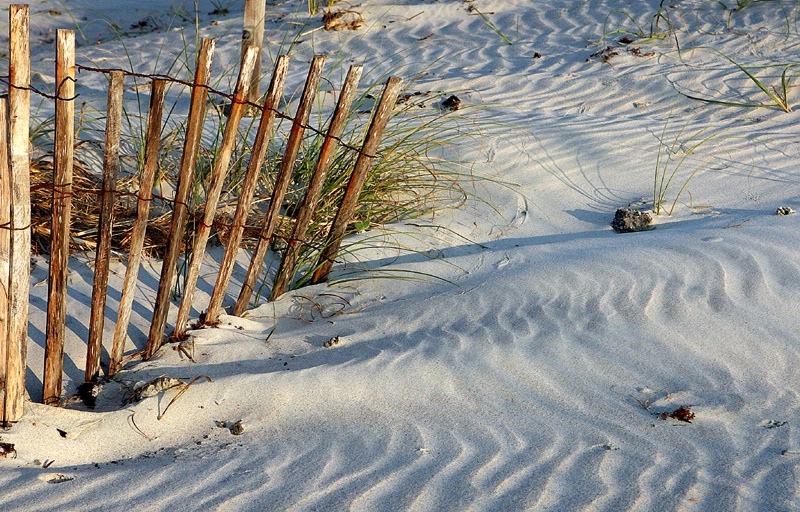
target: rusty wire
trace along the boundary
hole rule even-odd
[[[100,73],[108,75],[113,72],[121,72],[125,75],[150,80],[162,80],[192,88],[205,88],[207,92],[226,99],[232,102],[236,100],[233,94],[219,90],[207,85],[200,84],[158,73],[149,74],[133,72],[118,68],[101,68],[76,64],[76,71],[81,72]],[[35,94],[53,101],[73,101],[81,95],[77,94],[72,97],[61,97],[57,94],[49,94],[31,85],[23,88],[10,84],[10,79],[8,75],[0,75],[0,83],[4,84],[9,88],[26,89]],[[164,204],[190,206],[184,202],[180,202],[157,194],[152,194],[148,200],[141,196],[141,191],[133,192],[118,190],[113,190],[115,198],[134,197],[138,200],[160,201]],[[103,190],[99,187],[88,188],[72,185],[70,193],[61,195],[71,197],[75,194],[90,194],[101,195]],[[363,154],[363,148],[357,147],[347,143],[339,137],[333,138],[340,147],[359,154]],[[42,183],[31,186],[31,193],[49,188],[55,193],[57,187],[55,184]],[[10,223],[0,224],[0,230],[24,230],[32,228],[36,223],[33,219],[27,227],[12,227]],[[313,126],[306,124],[302,128],[320,136],[327,137],[326,132]],[[203,224],[203,216],[189,208],[189,217],[197,223]],[[279,119],[295,122],[294,118],[271,107],[271,109]],[[217,218],[213,224],[224,229],[233,227],[233,223]],[[247,106],[262,112],[265,107],[250,101],[243,101]],[[69,77],[67,79],[77,82],[77,78]],[[373,158],[377,155],[368,155],[363,155]]]

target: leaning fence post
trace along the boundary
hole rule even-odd
[[[120,165],[119,151],[120,147],[124,77],[123,71],[111,71],[110,76],[107,109],[101,202],[93,285],[85,378],[86,383],[95,381],[99,374],[104,322],[113,227],[115,192]]]
[[[244,234],[245,224],[250,210],[262,167],[264,162],[277,113],[277,109],[288,69],[289,56],[281,56],[277,60],[265,102],[259,126],[238,201],[226,247],[213,292],[207,309],[206,320],[210,324],[218,320],[222,303],[226,293],[234,267],[236,256]]]
[[[327,238],[325,246],[319,257],[317,268],[312,279],[312,284],[317,284],[327,280],[343,238],[347,226],[354,212],[365,181],[392,110],[396,103],[400,88],[403,80],[396,77],[390,77],[385,86],[380,101],[373,118],[340,206]]]
[[[186,277],[184,291],[177,316],[174,335],[179,339],[184,335],[187,326],[195,289],[216,213],[217,206],[234,149],[238,135],[239,125],[247,105],[247,100],[250,84],[250,78],[259,52],[258,48],[250,48],[243,60],[237,83],[230,113],[225,127],[221,144],[216,158],[205,198],[203,217],[196,234]]]
[[[340,94],[339,99],[328,130],[321,148],[317,165],[309,183],[305,196],[299,208],[292,235],[289,239],[274,282],[270,300],[275,300],[285,292],[293,273],[299,254],[300,249],[316,208],[322,189],[326,175],[334,157],[363,69],[361,66],[351,66]]]
[[[167,249],[164,257],[154,310],[153,318],[144,355],[145,359],[149,359],[162,345],[170,303],[170,294],[177,275],[177,264],[183,239],[188,212],[188,204],[196,162],[206,108],[207,91],[215,43],[210,39],[203,39],[198,56],[191,101],[187,130],[178,181]]]
[[[28,311],[30,287],[30,225],[31,221],[29,139],[30,107],[30,66],[29,13],[27,5],[11,5],[9,13],[10,26],[9,45],[10,54],[9,77],[9,120],[8,137],[9,163],[11,182],[11,227],[9,269],[10,276],[8,322],[8,340],[6,356],[6,374],[3,425],[16,421],[22,417],[25,392],[25,381],[28,334]]]
[[[0,427],[6,424],[5,409],[5,384],[7,380],[7,355],[10,348],[9,327],[9,295],[10,275],[9,271],[11,224],[11,181],[8,157],[8,119],[7,115],[8,101],[4,94],[0,99]]]
[[[140,179],[137,206],[137,216],[133,225],[130,242],[128,263],[119,306],[114,338],[108,373],[112,375],[120,370],[127,337],[127,330],[130,319],[146,231],[152,197],[152,190],[156,171],[158,166],[161,126],[166,85],[166,81],[162,79],[154,79],[152,83],[145,152],[145,160]]]
[[[309,118],[314,98],[320,81],[322,69],[325,61],[325,56],[314,56],[300,102],[287,142],[286,147],[273,190],[269,208],[242,288],[233,311],[233,315],[240,316],[248,306],[264,261],[272,235],[277,224],[284,198],[301,144],[304,131]]]
[[[56,62],[56,109],[55,148],[53,178],[52,218],[46,335],[45,358],[43,385],[43,402],[48,405],[59,405],[62,388],[63,357],[66,317],[67,281],[70,235],[73,163],[74,129],[74,110],[75,48],[74,31],[58,30],[57,35]]]

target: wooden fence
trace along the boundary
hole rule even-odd
[[[7,425],[22,417],[25,381],[30,280],[31,220],[29,135],[30,113],[30,66],[28,6],[10,6],[8,97],[0,99],[0,424]],[[220,269],[204,322],[215,325],[229,287],[233,267],[277,116],[277,108],[290,62],[287,56],[278,57],[263,106],[254,105],[250,100],[258,97],[256,72],[261,58],[258,46],[243,50],[241,67],[221,141],[209,180],[203,211],[194,240],[183,293],[172,337],[179,340],[185,337],[194,290],[235,145],[239,125],[247,107],[258,107],[262,113]],[[61,403],[71,211],[75,105],[75,32],[59,29],[56,40],[55,131],[51,240],[43,389],[43,403],[57,406]],[[151,358],[165,340],[170,293],[177,278],[177,266],[189,213],[189,199],[205,117],[214,41],[203,38],[199,49],[167,247],[153,311],[153,317],[143,358]],[[125,71],[110,71],[100,207],[85,379],[88,383],[99,379],[108,277],[116,183],[120,165],[119,153]],[[136,219],[133,223],[128,261],[107,373],[109,377],[121,369],[157,167],[165,90],[169,77],[152,77],[144,161],[139,173]],[[242,289],[232,314],[240,316],[249,305],[268,248],[275,231],[322,74],[324,55],[313,58],[285,147],[268,208]],[[333,160],[362,71],[360,66],[350,68],[328,127],[271,292],[270,301],[286,291],[316,208],[326,174]],[[385,83],[339,209],[325,241],[312,282],[326,281],[377,151],[377,147],[399,93],[401,79],[392,77]]]

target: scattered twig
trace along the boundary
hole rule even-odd
[[[322,20],[324,24],[322,28],[329,31],[331,30],[338,31],[343,29],[356,30],[362,26],[364,22],[363,16],[358,12],[350,10],[336,10],[338,11],[327,10],[323,15]]]
[[[131,411],[131,416],[130,414],[129,419],[134,429],[141,435],[149,441],[153,441],[153,439],[143,432],[138,426],[135,422],[134,418],[135,414],[135,411]]]
[[[158,415],[157,420],[161,420],[164,416],[169,408],[187,389],[197,381],[200,379],[205,378],[208,382],[212,382],[211,378],[207,376],[198,376],[191,381],[182,388],[177,394],[169,403],[161,414]]]
[[[183,341],[174,346],[172,349],[179,352],[186,356],[191,362],[196,363],[195,359],[193,358],[194,348],[194,341],[189,342]],[[189,348],[186,348],[188,344]]]

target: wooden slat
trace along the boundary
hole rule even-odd
[[[263,0],[245,0],[244,21],[242,40],[241,60],[244,62],[246,54],[248,48],[253,47],[258,48],[258,53],[251,77],[248,98],[248,102],[257,103],[260,99],[261,59],[264,37],[264,33],[266,9],[266,2]]]
[[[5,383],[7,379],[7,356],[10,343],[8,327],[9,302],[10,298],[8,293],[10,282],[9,266],[11,243],[10,245],[11,229],[11,179],[8,158],[8,101],[6,96],[1,96],[0,101],[0,425],[5,424]]]
[[[273,191],[268,211],[242,288],[233,311],[233,315],[240,316],[248,306],[264,261],[272,235],[277,224],[285,194],[288,187],[302,140],[303,133],[307,124],[316,94],[325,60],[325,56],[314,56],[298,108],[289,136],[284,154]]]
[[[132,228],[128,263],[121,296],[109,368],[109,375],[113,375],[121,369],[121,363],[124,353],[128,327],[130,319],[145,238],[151,203],[155,175],[158,168],[159,149],[166,81],[161,79],[156,79],[152,81],[145,151],[145,159],[140,179],[137,206],[137,215]]]
[[[154,314],[145,351],[145,359],[150,358],[162,345],[170,303],[170,294],[176,278],[178,261],[188,213],[188,203],[192,185],[192,178],[195,170],[203,122],[205,118],[207,91],[214,49],[214,41],[210,39],[202,39],[196,69],[186,136],[177,187],[169,240],[164,258],[154,310]]]
[[[30,288],[30,225],[31,221],[29,143],[30,103],[30,64],[29,13],[27,5],[11,5],[10,9],[9,58],[9,164],[11,179],[11,228],[10,271],[8,332],[9,342],[6,357],[5,403],[3,424],[20,420],[23,414],[28,333],[28,311]]]
[[[120,168],[120,146],[124,76],[123,71],[111,71],[110,76],[107,109],[101,203],[98,232],[98,244],[96,249],[95,268],[93,285],[85,377],[86,382],[96,381],[100,371],[100,359],[101,355],[111,249],[111,241],[114,217],[113,212],[116,186]]]
[[[301,247],[314,214],[328,170],[333,160],[351,105],[356,93],[357,86],[363,70],[362,66],[351,66],[342,89],[338,102],[327,133],[320,151],[319,159],[303,200],[299,208],[292,235],[287,243],[287,247],[278,270],[271,294],[270,300],[275,300],[285,292],[294,271]]]
[[[332,225],[326,241],[326,245],[319,257],[317,268],[312,279],[312,284],[317,284],[327,280],[342,241],[347,226],[354,212],[366,178],[375,156],[380,141],[393,108],[396,103],[402,82],[400,78],[390,76],[385,86],[380,101],[373,118],[343,198],[342,203]]]
[[[193,296],[213,224],[219,199],[229,167],[238,136],[240,122],[246,109],[251,77],[259,52],[257,48],[250,48],[244,58],[237,82],[232,107],[225,128],[220,148],[214,162],[214,166],[205,198],[203,218],[196,233],[186,277],[183,294],[176,322],[174,335],[178,339],[182,338],[186,329],[191,309]]]
[[[253,198],[265,159],[276,117],[278,105],[287,73],[289,60],[289,56],[280,56],[276,63],[271,82],[268,91],[246,174],[242,185],[225,252],[206,314],[206,321],[212,324],[218,321],[220,311],[232,274],[240,244],[243,238],[245,225],[252,203]]]
[[[56,89],[58,98],[56,104],[55,149],[53,179],[52,219],[45,356],[43,384],[43,402],[49,405],[59,405],[62,388],[63,356],[66,324],[67,282],[69,253],[73,163],[74,129],[74,112],[75,46],[75,31],[59,30],[57,34],[56,63]]]

